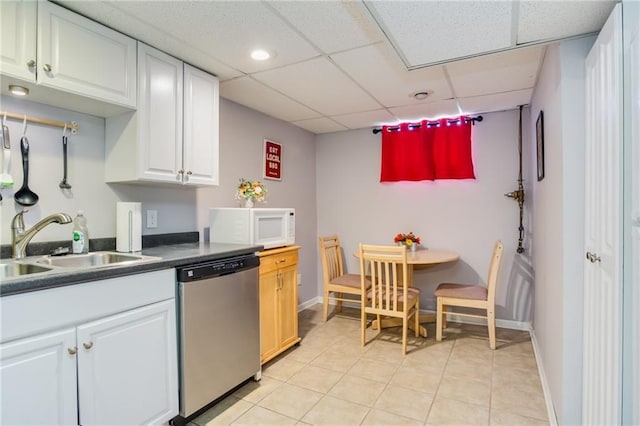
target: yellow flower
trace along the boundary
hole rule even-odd
[[[406,239],[405,242],[405,243],[409,248],[413,243],[414,242],[410,239]]]

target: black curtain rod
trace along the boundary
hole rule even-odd
[[[469,117],[465,118],[466,123],[467,122],[471,121],[474,126],[476,121],[479,122],[483,121],[483,117],[484,116],[480,115],[476,117]],[[431,127],[439,125],[439,121],[427,122],[427,126]],[[450,124],[458,123],[461,119],[452,119],[447,121],[447,123]],[[375,134],[382,132],[382,128],[375,128],[371,131]],[[417,128],[421,127],[421,124],[409,124],[409,128]],[[399,125],[394,127],[389,127],[390,130],[396,130],[400,129]]]

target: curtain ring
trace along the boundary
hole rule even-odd
[[[24,114],[23,125],[22,137],[26,135],[27,123],[27,118],[26,114]]]

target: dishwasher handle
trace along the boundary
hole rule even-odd
[[[246,256],[240,256],[207,262],[205,262],[183,267],[177,269],[177,278],[178,282],[188,282],[197,281],[230,274],[258,267],[260,263],[259,257],[251,254]]]

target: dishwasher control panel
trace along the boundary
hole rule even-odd
[[[177,277],[179,282],[186,282],[199,280],[233,273],[252,268],[258,267],[260,263],[259,257],[252,255],[241,256],[200,263],[184,267],[177,269]]]

